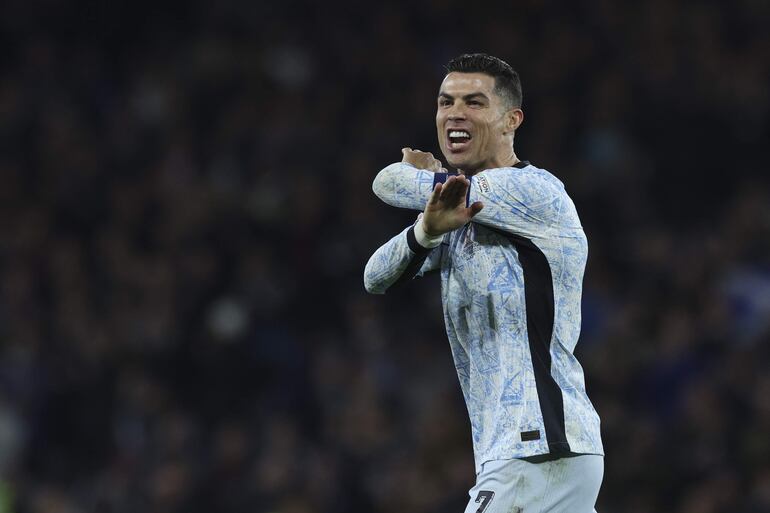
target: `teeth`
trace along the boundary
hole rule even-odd
[[[453,131],[449,133],[449,137],[459,137],[470,138],[470,136],[467,132],[463,131]]]

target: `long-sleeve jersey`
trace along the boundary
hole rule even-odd
[[[445,235],[439,247],[423,248],[416,239],[411,225],[375,251],[364,269],[365,288],[372,293],[383,293],[393,284],[440,269],[443,311],[448,338],[470,419],[477,472],[485,461],[564,453],[603,454],[599,418],[586,393],[582,368],[573,353],[580,332],[582,283],[587,256],[587,241],[574,205],[561,182],[549,172],[522,161],[517,166],[485,170],[472,177],[466,204],[481,200],[485,207],[466,225]],[[435,184],[446,180],[447,174],[420,170],[402,162],[385,167],[376,177],[372,189],[381,200],[392,206],[423,211]]]

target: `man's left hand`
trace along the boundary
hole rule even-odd
[[[425,208],[422,220],[424,233],[430,237],[435,237],[456,229],[470,222],[474,216],[484,208],[482,202],[476,201],[468,207],[465,206],[467,193],[471,182],[463,175],[451,175],[444,184],[440,183],[436,184]]]

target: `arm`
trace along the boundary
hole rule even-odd
[[[539,174],[526,169],[500,168],[481,172],[470,179],[470,185],[466,192],[465,206],[482,203],[484,207],[473,220],[485,225],[528,237],[532,237],[542,233],[543,228],[558,224],[567,199],[563,187]],[[373,190],[380,199],[391,206],[420,210],[424,208],[436,184],[452,179],[450,175],[417,169],[406,163],[394,163],[379,172],[373,183]]]
[[[400,233],[375,251],[368,261],[364,273],[364,284],[367,292],[374,294],[384,294],[391,286],[398,285],[439,267],[440,263],[441,250],[440,246],[443,236],[435,237],[428,237],[422,229],[420,215],[417,222]]]
[[[444,172],[438,173],[417,168],[408,163],[400,162],[389,165],[380,171],[375,178],[372,187],[375,194],[384,202],[392,206],[423,211],[436,184],[445,182],[448,175]]]
[[[533,167],[521,168],[501,168],[486,170],[474,176],[469,193],[469,201],[481,201],[487,207],[473,220],[481,224],[532,239],[543,236],[545,230],[556,227],[560,230],[580,227],[579,219],[574,209],[574,205],[565,192],[563,184],[547,172]]]

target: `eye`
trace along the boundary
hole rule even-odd
[[[482,104],[480,101],[476,100],[469,100],[467,103],[468,105],[473,106],[481,106]]]
[[[439,99],[439,106],[443,106],[442,107],[450,105],[451,103],[448,99],[444,98],[440,98],[442,99]]]

